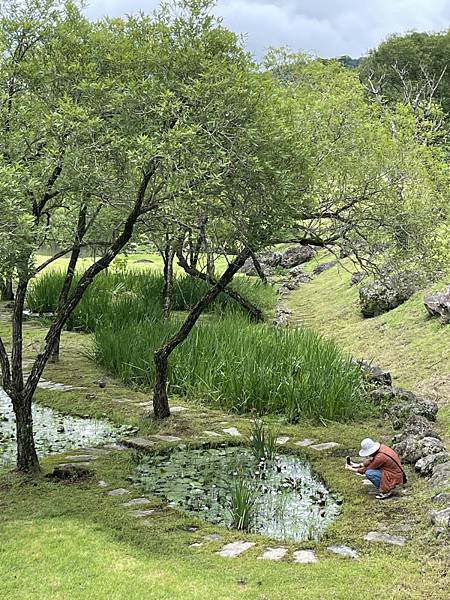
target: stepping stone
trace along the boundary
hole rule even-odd
[[[277,444],[282,445],[286,444],[289,441],[290,437],[288,436],[279,436],[278,438],[277,436],[276,442]]]
[[[88,467],[90,466],[90,462],[85,462],[80,461],[76,462],[60,463],[58,463],[59,468],[60,467],[75,466],[79,466]]]
[[[317,557],[316,557],[314,552],[311,550],[298,550],[293,553],[293,559],[295,563],[300,563],[304,564],[311,563],[317,563],[318,561]]]
[[[97,456],[87,455],[75,455],[71,456],[66,456],[66,459],[71,461],[72,462],[85,462],[95,460],[97,459]]]
[[[229,427],[231,428],[223,429],[223,431],[231,436],[236,437],[241,436],[241,434],[238,430],[238,429],[234,427]]]
[[[372,486],[374,487],[371,481],[365,478],[366,479],[362,480],[362,484],[368,486]]]
[[[181,441],[181,438],[176,436],[158,434],[151,436],[161,441],[168,442],[174,442]]]
[[[305,439],[301,441],[295,442],[295,445],[303,447],[311,446],[315,441],[314,439]]]
[[[150,504],[150,501],[146,498],[135,498],[121,504],[121,506],[129,507],[130,506],[134,506],[145,505]]]
[[[101,479],[98,483],[98,486],[102,488],[104,488],[108,487],[108,485],[106,481],[102,480]]]
[[[170,407],[170,412],[176,414],[176,413],[180,413],[189,410],[185,407],[179,406],[172,406],[174,407]]]
[[[109,496],[120,496],[125,495],[130,493],[128,489],[122,488],[119,488],[112,490],[109,492],[108,493]]]
[[[87,448],[82,450],[88,452],[91,454],[95,456],[103,456],[108,455],[112,452],[111,451],[104,448],[98,448],[95,447],[91,448]]]
[[[197,542],[190,544],[189,548],[190,547],[193,548],[200,547],[204,545],[202,542]]]
[[[155,446],[156,442],[153,441],[146,438],[138,437],[133,438],[128,438],[123,440],[126,445],[137,450],[147,450]]]
[[[233,558],[238,556],[245,552],[255,545],[254,543],[250,542],[241,541],[237,541],[225,545],[221,550],[217,552],[220,556]]]
[[[219,541],[222,537],[221,535],[217,534],[209,534],[203,537],[205,538],[202,538],[206,541],[211,541],[211,542],[215,541]]]
[[[326,548],[331,552],[348,558],[352,558],[355,559],[359,556],[358,555],[357,551],[354,550],[348,546],[344,545],[333,545]]]
[[[203,433],[209,436],[214,437],[222,437],[221,434],[217,433],[217,432],[205,430]]]
[[[279,547],[273,548],[269,547],[265,550],[264,554],[259,557],[258,556],[258,560],[272,560],[276,561],[280,560],[285,556],[288,551],[288,549],[284,547]]]
[[[130,511],[128,514],[133,517],[138,518],[147,517],[154,513],[156,511],[153,509],[143,509],[145,510],[140,510]]]
[[[321,451],[333,448],[339,445],[338,443],[332,442],[326,442],[328,443],[323,443],[312,445],[309,446],[315,450],[320,451]]]
[[[374,531],[370,531],[363,539],[370,542],[378,542],[391,544],[401,546],[405,544],[406,540],[404,537],[398,536],[394,536],[380,532]]]

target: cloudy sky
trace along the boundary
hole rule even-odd
[[[292,49],[312,51],[324,57],[334,57],[346,54],[357,58],[375,46],[390,33],[413,30],[426,31],[439,31],[450,27],[450,0],[218,0],[216,12],[230,29],[246,35],[247,46],[257,57],[261,57],[268,46],[288,46]],[[149,13],[159,4],[159,0],[88,0],[90,5],[86,13],[93,18],[105,15],[115,16],[142,10]]]

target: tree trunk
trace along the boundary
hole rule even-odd
[[[164,254],[164,285],[162,298],[163,310],[163,318],[165,321],[169,319],[170,314],[172,294],[173,278],[173,265],[175,250],[173,246],[167,245]]]
[[[251,257],[257,273],[261,280],[264,284],[267,284],[267,279],[262,267],[255,253],[252,250]]]
[[[225,287],[222,291],[241,305],[256,322],[260,322],[265,319],[261,310],[240,294],[234,290]],[[202,272],[195,268],[191,267],[182,254],[182,249],[180,246],[177,251],[177,257],[180,265],[186,273],[196,278],[201,279],[213,286],[217,281],[211,276]]]
[[[27,398],[22,394],[12,402],[16,418],[17,452],[17,470],[21,472],[32,473],[40,472],[40,468],[35,446],[33,432],[33,425],[31,403],[31,399]]]
[[[81,244],[87,230],[87,225],[86,221],[87,213],[87,206],[83,203],[80,208],[78,219],[75,243],[69,261],[64,282],[60,294],[58,302],[58,312],[62,308],[67,301],[75,273],[76,267],[81,251]],[[60,354],[61,331],[59,331],[56,336],[50,356],[49,361],[53,363],[59,362]]]
[[[1,298],[0,299],[6,301],[14,301],[13,285],[12,278],[8,278],[6,281],[1,283],[0,286],[0,294]]]
[[[170,416],[170,411],[167,392],[168,366],[169,357],[173,350],[186,339],[200,316],[203,312],[216,298],[226,287],[232,280],[236,273],[250,256],[250,250],[244,249],[228,267],[220,278],[206,293],[193,308],[188,315],[178,332],[173,336],[158,350],[154,353],[154,359],[156,372],[153,396],[153,402],[154,418],[161,419]]]

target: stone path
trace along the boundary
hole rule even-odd
[[[241,434],[236,427],[231,427],[229,428],[223,429],[223,431],[231,436],[236,437],[240,437],[241,435]]]
[[[363,539],[370,542],[377,542],[389,544],[394,545],[403,546],[406,542],[406,538],[399,536],[395,536],[388,534],[376,531],[370,531]]]

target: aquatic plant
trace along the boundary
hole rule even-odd
[[[233,485],[231,493],[230,510],[232,517],[232,526],[238,530],[249,531],[251,527],[254,516],[254,508],[257,497],[257,493],[255,489],[249,481],[243,477],[239,477]]]
[[[270,461],[274,459],[276,454],[277,442],[276,443],[277,436],[275,432],[266,428],[261,418],[255,418],[253,422],[250,437],[250,447],[257,461]]]

